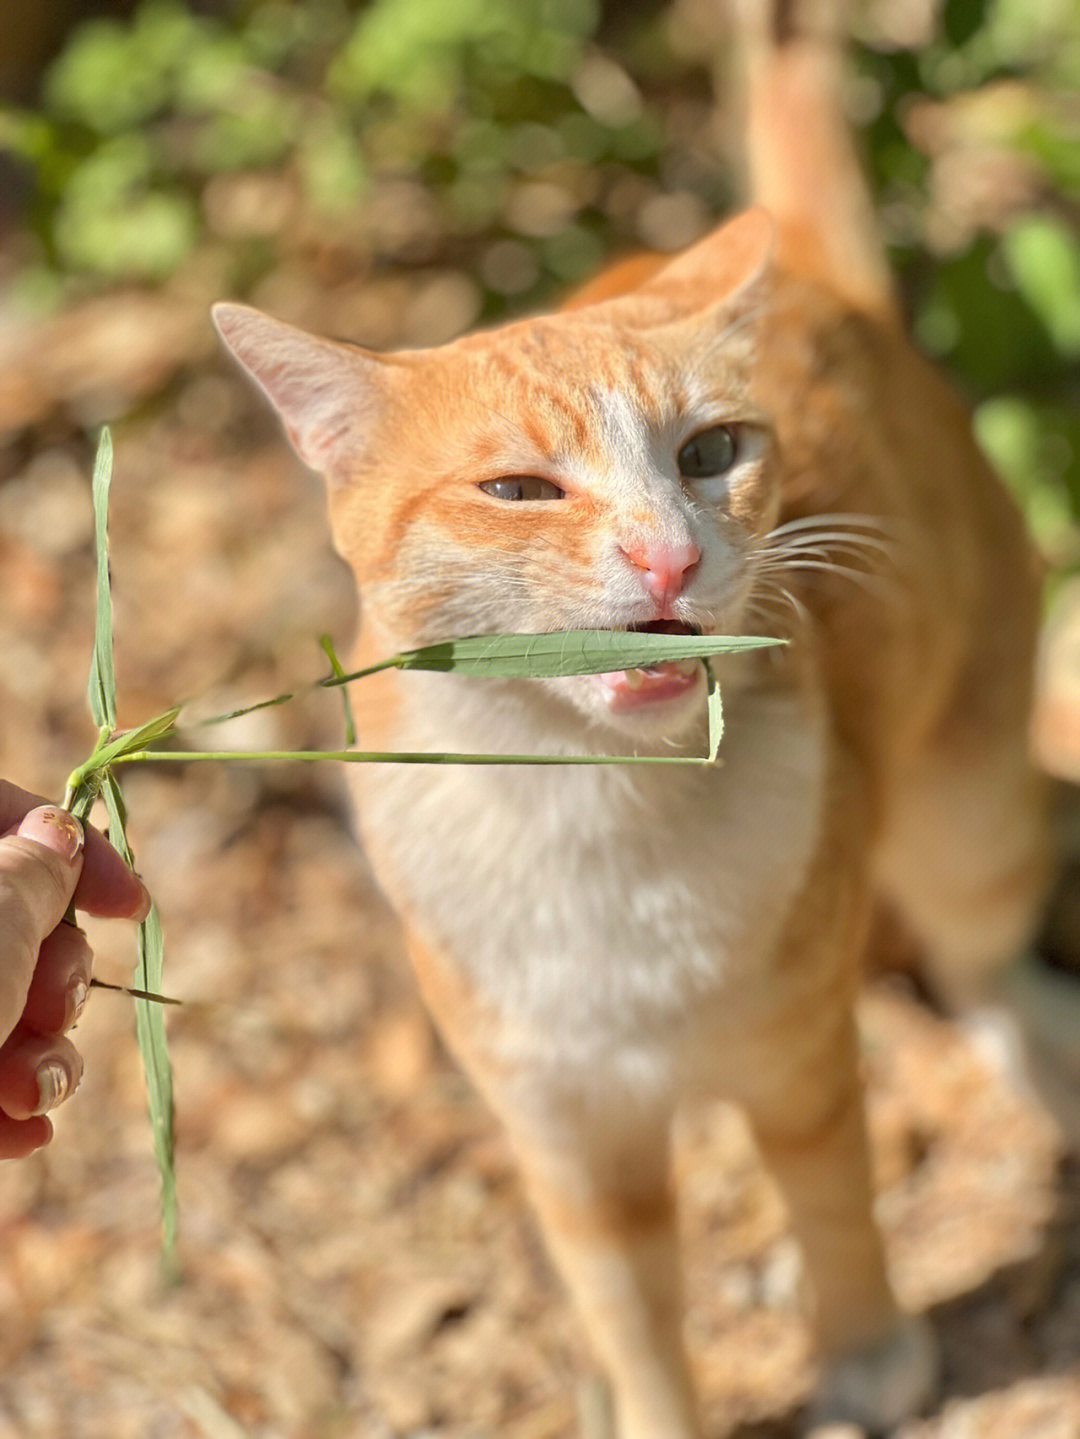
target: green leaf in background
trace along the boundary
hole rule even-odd
[[[524,73],[548,80],[567,81],[600,17],[595,0],[459,0],[453,5],[441,0],[375,0],[361,10],[351,36],[331,70],[331,86],[337,92],[362,101],[380,92],[429,113],[449,110],[469,84],[482,86]]]
[[[194,203],[179,190],[153,189],[142,192],[135,191],[105,204],[86,204],[84,195],[73,187],[56,213],[54,238],[58,253],[68,267],[107,279],[136,278],[162,282],[173,273],[194,247],[201,223]]]
[[[1053,562],[1064,567],[1076,566],[1076,523],[1080,513],[1080,418],[1072,404],[1035,401],[1016,394],[1005,394],[985,400],[974,412],[974,430],[978,441],[1023,508],[1034,538]]]
[[[1053,217],[1033,215],[1014,224],[1003,236],[1002,246],[1012,276],[1020,292],[1046,328],[1059,354],[1067,359],[1080,356],[1080,245],[1065,224]]]
[[[116,694],[112,634],[112,614],[108,546],[108,507],[111,482],[113,449],[110,431],[106,428],[101,433],[92,480],[92,500],[95,530],[97,570],[97,608],[93,651],[88,689],[89,707],[97,726],[114,730],[116,725]]]
[[[144,46],[140,54],[134,31],[109,20],[95,19],[76,30],[54,63],[46,81],[45,94],[50,107],[65,121],[77,123],[106,136],[144,123],[159,109],[167,93],[164,79],[149,59]]]
[[[992,304],[987,302],[989,277],[1006,269],[1000,243],[982,235],[965,251],[940,263],[913,320],[918,343],[956,368],[970,392],[982,394],[1025,387],[1044,382],[1060,368],[1061,360],[1043,324],[1017,287],[995,285]]]

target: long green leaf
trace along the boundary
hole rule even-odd
[[[106,427],[101,433],[92,482],[97,578],[97,601],[94,641],[88,686],[89,707],[100,732],[91,758],[68,778],[68,800],[74,812],[85,816],[100,792],[109,816],[111,842],[130,866],[134,862],[126,832],[126,807],[118,784],[109,769],[119,756],[163,737],[174,727],[177,713],[174,709],[123,735],[116,735],[117,711],[112,628],[113,624],[108,541],[108,514],[113,452],[110,432]],[[159,1005],[136,999],[136,1031],[146,1074],[154,1147],[161,1176],[164,1268],[170,1276],[175,1273],[176,1197],[173,1146],[173,1108],[171,1066],[168,1059],[162,1014]],[[139,928],[136,974],[139,988],[149,993],[160,990],[163,948],[160,920],[154,908]]]
[[[116,695],[112,632],[112,608],[109,569],[108,538],[108,506],[111,483],[113,450],[110,431],[106,427],[101,433],[92,480],[92,500],[95,528],[97,571],[97,609],[94,642],[88,689],[89,704],[92,716],[98,725],[113,730],[117,724]]]
[[[645,632],[588,630],[547,633],[464,637],[401,652],[360,670],[344,673],[335,655],[330,658],[334,673],[314,682],[312,688],[337,688],[388,669],[454,672],[497,678],[536,678],[611,672],[690,658],[701,658],[786,644],[784,639],[752,636],[673,635]],[[299,692],[286,692],[215,716],[192,721],[193,727],[213,726],[293,700]]]
[[[154,1148],[161,1177],[161,1207],[163,1230],[163,1263],[167,1276],[174,1277],[176,1270],[177,1209],[174,1152],[174,1109],[171,1065],[168,1056],[163,1014],[159,1006],[144,999],[136,998],[136,1032],[144,1063]],[[163,965],[163,939],[160,919],[155,905],[138,929],[138,952],[134,978],[139,989],[154,993],[160,991]],[[134,866],[134,858],[126,833],[126,807],[118,783],[111,773],[106,773],[101,791],[109,817],[109,839],[130,866]]]
[[[323,679],[322,685],[329,688],[387,668],[461,673],[470,675],[511,678],[538,678],[613,672],[665,662],[743,651],[783,644],[783,640],[753,636],[675,635],[632,631],[582,630],[537,634],[515,634],[458,638],[400,653],[376,665],[342,676]]]
[[[323,751],[221,751],[149,752],[136,743],[126,744],[122,751],[109,746],[100,752],[111,763],[160,760],[179,762],[276,761],[421,764],[506,765],[685,764],[716,763],[724,727],[720,688],[709,659],[716,654],[753,650],[787,642],[763,637],[702,636],[598,631],[572,631],[541,635],[512,635],[464,638],[405,652],[352,675],[338,674],[319,682],[323,686],[337,685],[391,667],[437,671],[451,670],[472,675],[535,677],[605,672],[615,667],[632,668],[678,658],[705,657],[707,674],[708,755],[631,756]],[[341,669],[332,650],[323,642],[336,672]],[[170,722],[164,730],[171,730],[176,711],[158,718]],[[288,695],[249,708],[283,701]],[[140,732],[134,731],[124,738],[135,740]]]

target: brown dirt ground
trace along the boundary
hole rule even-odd
[[[234,1439],[562,1438],[590,1430],[591,1373],[577,1322],[558,1289],[524,1208],[502,1137],[443,1053],[418,1004],[390,916],[351,837],[336,773],[327,768],[158,767],[130,774],[127,789],[140,868],[159,900],[167,939],[166,989],[185,1001],[167,1017],[176,1082],[182,1281],[168,1290],[159,1282],[157,1182],[130,1000],[96,991],[77,1030],[87,1074],[46,1152],[0,1169],[0,1439]],[[343,645],[355,620],[349,580],[329,547],[320,490],[297,466],[250,394],[211,354],[205,311],[213,280],[180,305],[133,292],[11,341],[3,391],[16,410],[0,493],[0,773],[55,797],[92,740],[84,703],[92,598],[86,450],[78,426],[126,409],[172,374],[164,399],[148,400],[118,429],[113,546],[121,719],[132,724],[186,696],[208,696],[212,710],[277,692],[324,671],[315,637],[329,630]],[[1051,1127],[982,1060],[962,1033],[893,983],[865,1000],[865,1050],[882,1219],[901,1298],[940,1315],[947,1388],[932,1417],[901,1429],[903,1439],[1057,1439],[1080,1435],[1080,1267],[1076,1170],[1062,1160]],[[809,1391],[813,1369],[795,1299],[798,1261],[738,1117],[720,1109],[690,1117],[681,1144],[691,1339],[710,1422],[790,1435],[782,1416]],[[239,720],[214,742],[256,747],[338,744],[341,713],[326,696]],[[92,925],[101,977],[123,982],[132,961],[132,938],[122,924]]]

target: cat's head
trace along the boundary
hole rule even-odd
[[[358,577],[366,625],[375,625],[389,652],[466,634],[639,627],[738,634],[752,585],[754,542],[775,523],[779,505],[770,426],[753,402],[754,318],[766,281],[773,226],[764,213],[751,210],[661,269],[630,293],[478,334],[435,349],[381,355],[316,338],[245,307],[221,304],[213,312],[220,334],[275,407],[301,460],[328,478],[335,541]],[[680,733],[700,715],[704,701],[704,668],[697,662],[646,672],[536,682],[589,717],[643,737]]]

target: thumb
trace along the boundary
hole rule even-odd
[[[0,954],[0,1040],[5,1038],[20,1018],[42,941],[60,922],[71,900],[82,866],[83,832],[79,821],[57,806],[41,806],[24,815],[16,833],[0,839]]]

